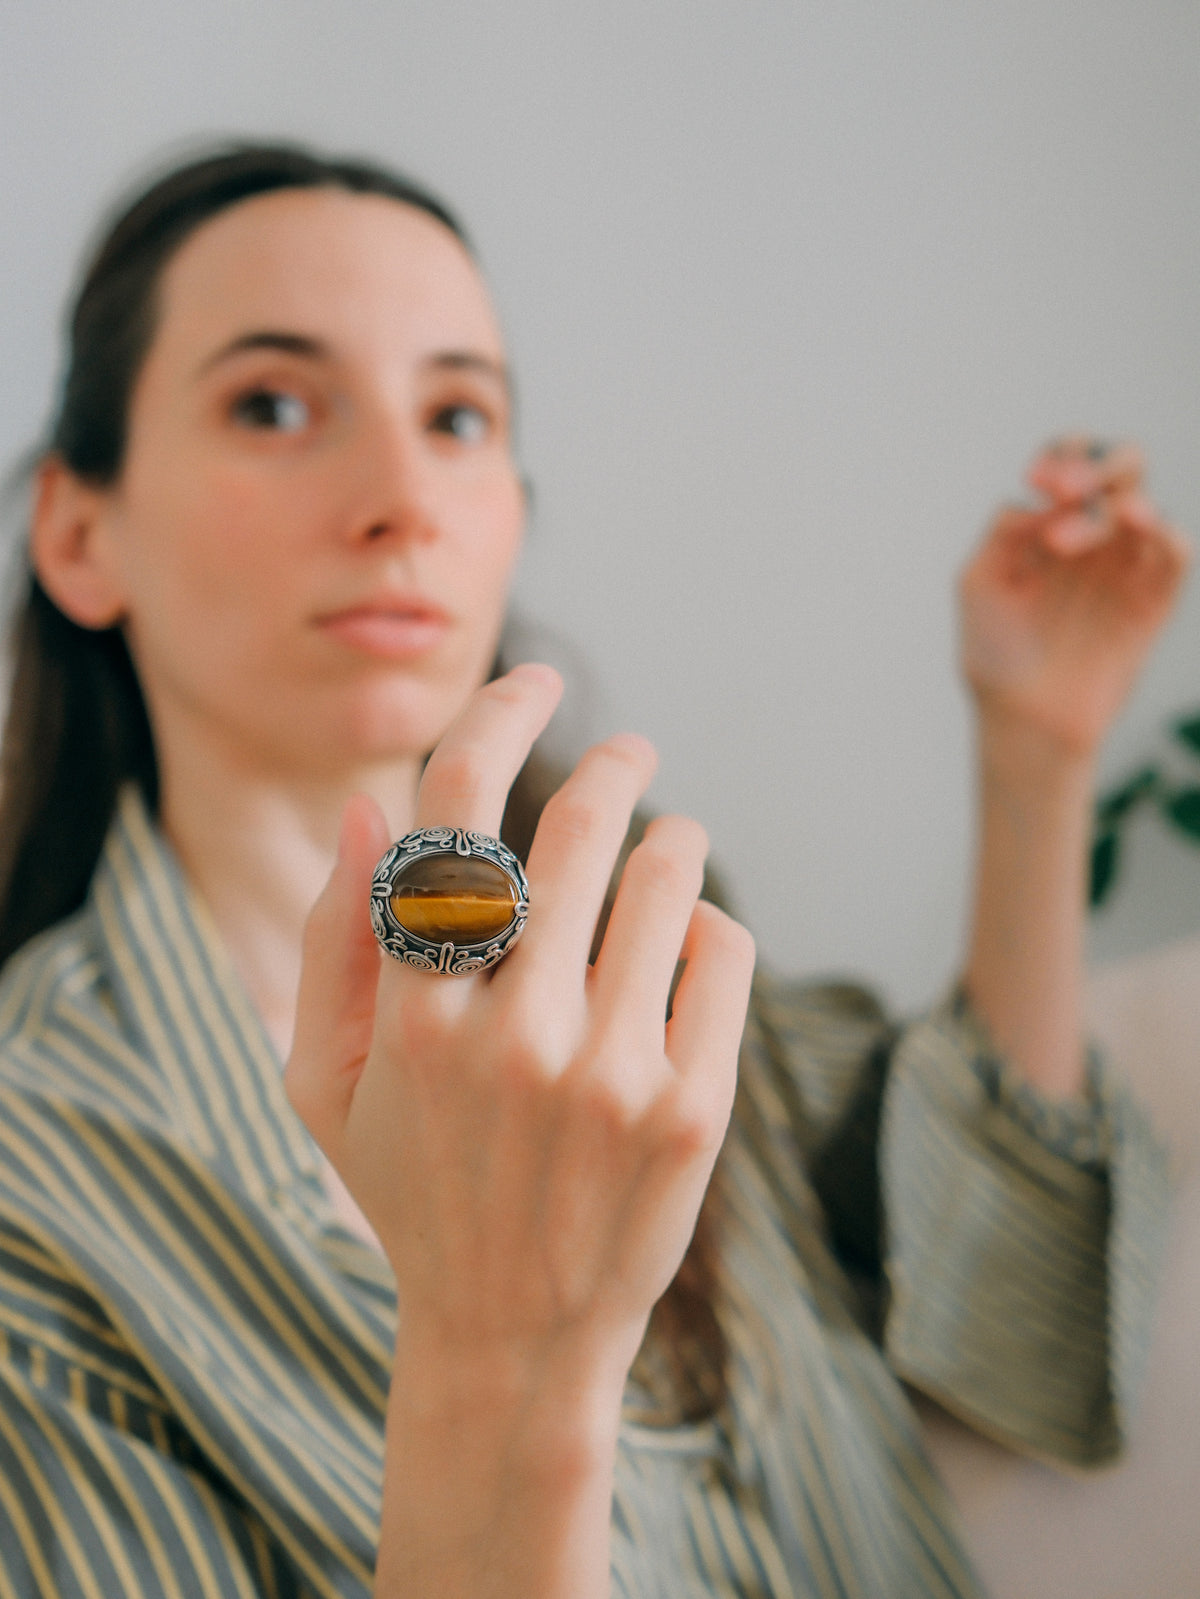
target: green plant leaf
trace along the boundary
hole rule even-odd
[[[1141,769],[1119,787],[1102,796],[1097,806],[1096,817],[1098,827],[1102,830],[1107,830],[1122,819],[1141,801],[1156,792],[1160,787],[1160,777],[1157,767],[1148,766]]]
[[[1092,845],[1090,864],[1089,904],[1094,908],[1100,906],[1107,897],[1115,879],[1119,856],[1119,837],[1115,831],[1105,831],[1097,836]]]
[[[1186,717],[1176,722],[1172,729],[1175,737],[1190,749],[1193,754],[1200,755],[1200,715]]]
[[[1200,841],[1200,788],[1187,788],[1178,790],[1162,801],[1162,812],[1176,828],[1193,840]]]

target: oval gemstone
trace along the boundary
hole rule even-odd
[[[498,865],[480,856],[443,855],[419,857],[401,868],[393,879],[390,907],[400,927],[433,943],[475,944],[488,941],[502,934],[512,921],[518,896],[508,876]]]

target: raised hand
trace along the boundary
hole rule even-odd
[[[1189,544],[1163,519],[1143,493],[1143,460],[1132,446],[1107,447],[1072,438],[1046,448],[1032,464],[1028,480],[1042,498],[1040,506],[1008,508],[1000,513],[960,580],[963,669],[985,719],[1023,723],[1078,755],[1093,753],[1121,707],[1152,642],[1173,605],[1188,564]]]
[[[1077,1096],[1084,1084],[1081,1003],[1083,937],[1095,756],[1180,588],[1189,548],[1142,495],[1142,456],[1132,447],[1105,448],[1080,439],[1050,447],[1036,459],[1028,477],[1043,503],[1001,512],[961,579],[963,665],[978,707],[980,792],[979,847],[972,926],[964,978],[967,991],[1017,1070],[1052,1097]]]
[[[606,1592],[609,1477],[623,1383],[653,1306],[682,1260],[730,1113],[753,959],[750,935],[698,897],[706,844],[701,828],[681,816],[656,819],[628,860],[596,966],[587,961],[599,910],[634,807],[654,771],[654,753],[642,739],[621,736],[594,747],[546,808],[527,864],[531,908],[523,939],[497,968],[457,980],[415,971],[379,957],[366,913],[372,869],[389,842],[381,817],[366,800],[348,809],[339,863],[309,923],[288,1094],[373,1226],[396,1272],[401,1317],[389,1428],[385,1529],[394,1528],[385,1569],[408,1591],[478,1592],[479,1571],[512,1570],[512,1593]],[[497,833],[508,787],[558,699],[557,677],[545,668],[522,668],[478,692],[429,760],[420,791],[416,826],[449,825]],[[667,1021],[669,987],[681,956],[686,965]],[[600,1483],[579,1464],[601,1460]]]

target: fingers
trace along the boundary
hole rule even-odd
[[[1083,554],[1104,544],[1112,538],[1117,529],[1118,524],[1111,507],[1097,497],[1078,507],[1043,514],[1039,531],[1045,548],[1056,555],[1067,558]]]
[[[1153,572],[1160,579],[1172,574],[1178,579],[1186,568],[1190,550],[1189,542],[1163,519],[1155,507],[1138,489],[1126,489],[1094,499],[1079,508],[1043,513],[1039,540],[1050,555],[1069,560],[1102,552],[1105,562],[1132,579],[1145,578]]]
[[[1167,614],[1178,594],[1191,560],[1191,543],[1183,534],[1159,517],[1153,506],[1138,496],[1130,496],[1118,502],[1114,511],[1116,526],[1116,556],[1124,559],[1125,579],[1133,607],[1133,618],[1162,618]]]
[[[333,1157],[352,1094],[371,1042],[381,958],[368,913],[370,882],[376,863],[390,842],[386,822],[376,803],[362,794],[349,801],[343,817],[337,862],[306,923],[293,1048],[284,1075],[285,1088],[293,1105],[319,1144]]]
[[[652,822],[626,865],[596,967],[598,1002],[617,1031],[638,1026],[649,1015],[658,1023],[665,1022],[668,995],[702,884],[708,838],[699,823],[682,816],[663,816]]]
[[[1030,483],[1051,501],[1044,515],[1042,535],[1046,548],[1058,556],[1069,558],[1089,551],[1109,541],[1124,524],[1118,507],[1125,498],[1137,498],[1144,473],[1144,460],[1139,448],[1126,443],[1112,444],[1080,436],[1059,440],[1047,447],[1033,462],[1028,475]]]
[[[544,730],[562,694],[562,679],[550,666],[532,664],[519,666],[476,692],[429,757],[419,790],[415,827],[446,826],[498,834],[508,792],[538,735]]]
[[[1105,549],[1121,567],[1161,567],[1180,573],[1188,561],[1189,543],[1166,523],[1141,488],[1145,465],[1141,451],[1130,443],[1109,444],[1079,436],[1056,441],[1035,458],[1028,481],[1051,501],[1042,508],[1011,506],[998,513],[981,552],[986,567],[998,562],[1011,583],[1038,574],[1050,560],[1071,561]]]
[[[1137,488],[1144,477],[1145,464],[1141,450],[1129,443],[1110,444],[1080,435],[1056,441],[1043,450],[1031,465],[1027,476],[1031,486],[1043,493],[1056,505],[1078,507],[1101,496]]]
[[[728,1062],[736,1063],[747,1012],[755,960],[755,943],[749,932],[716,907],[700,901],[693,910],[682,952],[685,963],[667,1030],[667,1054],[680,1073],[713,1082],[714,1076],[723,1083],[727,1113],[732,1101],[736,1072],[729,1070]]]
[[[650,743],[634,735],[618,735],[587,751],[564,786],[546,803],[527,863],[532,911],[520,950],[523,966],[584,973],[600,911],[636,802],[643,795],[656,769],[657,757]]]

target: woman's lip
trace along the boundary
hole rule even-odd
[[[393,609],[383,606],[370,605],[352,608],[317,618],[321,630],[349,647],[378,658],[393,660],[409,660],[420,656],[437,645],[447,630],[448,620],[443,614],[426,607],[407,608],[399,605]]]

